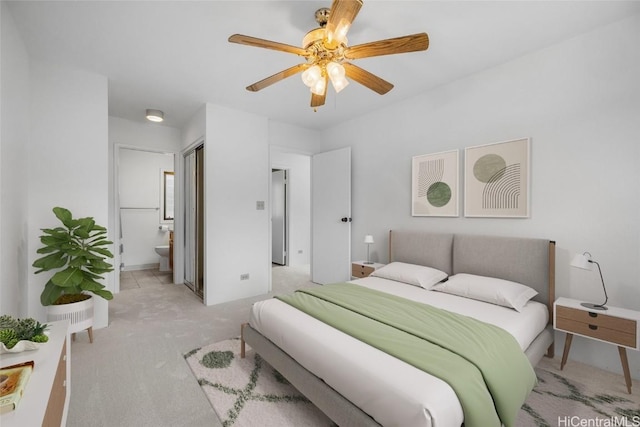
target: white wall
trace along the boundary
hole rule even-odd
[[[317,130],[305,128],[293,125],[270,120],[268,125],[269,139],[269,144],[285,151],[301,154],[312,154],[322,150],[322,133]]]
[[[205,296],[205,304],[210,305],[261,294],[268,292],[270,276],[269,237],[270,206],[268,202],[270,169],[269,164],[268,125],[266,118],[210,104],[206,104],[205,172]],[[264,210],[256,210],[257,201],[264,201]],[[240,274],[249,274],[250,280],[240,280]]]
[[[108,101],[107,78],[79,70],[32,60],[30,70],[31,101],[29,115],[38,120],[32,120],[28,156],[31,167],[26,175],[29,184],[28,201],[29,205],[28,224],[28,264],[31,265],[36,256],[35,250],[39,245],[40,228],[58,225],[58,221],[52,212],[54,206],[67,207],[76,217],[93,216],[98,224],[106,225],[108,220],[108,179],[109,175],[108,124]],[[30,267],[28,279],[28,316],[40,319],[45,319],[45,310],[40,304],[39,296],[48,278],[47,273],[35,275]],[[96,297],[94,328],[106,327],[108,321],[108,306],[105,300]],[[107,289],[112,289],[113,272],[106,276]],[[110,238],[115,234],[110,229]]]
[[[603,297],[597,272],[576,271],[568,266],[575,252],[590,251],[601,264],[609,293],[611,305],[640,310],[640,226],[637,221],[640,208],[640,145],[637,140],[640,133],[640,50],[636,47],[640,36],[640,18],[636,16],[422,94],[405,102],[327,130],[323,136],[327,147],[353,146],[353,210],[352,257],[363,258],[367,252],[361,238],[372,232],[377,242],[372,247],[373,260],[387,262],[387,233],[389,229],[404,228],[467,233],[541,237],[557,241],[557,295],[596,301]],[[531,217],[527,219],[439,218],[411,217],[411,156],[513,139],[532,137],[532,178]],[[569,357],[616,372],[622,372],[616,347],[576,337]],[[640,379],[640,358],[638,352],[629,352],[632,375]],[[565,335],[557,333],[557,350],[561,353]]]
[[[146,149],[154,151],[174,153],[180,150],[181,144],[181,133],[180,129],[151,122],[143,123],[112,116],[109,116],[109,140],[111,145],[118,144],[127,147],[132,147],[140,149]],[[141,117],[145,112],[141,111]]]
[[[2,196],[0,200],[0,313],[21,317],[25,317],[27,313],[27,296],[26,275],[30,273],[27,261],[27,236],[28,232],[27,215],[28,205],[27,201],[28,183],[26,176],[29,165],[28,158],[29,116],[29,60],[27,52],[5,2],[0,4],[1,31],[0,38],[0,90],[1,94],[0,115],[0,192]]]

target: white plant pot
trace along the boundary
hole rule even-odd
[[[94,304],[93,295],[90,298],[80,302],[58,305],[51,305],[47,306],[47,311],[48,321],[56,321],[65,319],[70,320],[69,333],[73,333],[85,330],[92,327],[94,315]]]

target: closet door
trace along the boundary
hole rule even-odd
[[[204,265],[203,255],[204,251],[204,167],[203,146],[200,146],[185,154],[184,159],[184,205],[185,211],[184,262],[184,283],[202,299],[204,287],[204,275],[203,271]]]

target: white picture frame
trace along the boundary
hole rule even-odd
[[[528,218],[530,214],[530,137],[465,148],[464,207],[464,217]]]
[[[412,216],[459,217],[459,149],[449,151],[416,156],[412,157]]]

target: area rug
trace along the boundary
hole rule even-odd
[[[244,427],[259,426],[297,427],[304,426],[323,427],[336,426],[330,420],[292,386],[275,370],[248,346],[245,360],[239,357],[240,339],[231,339],[193,350],[184,355],[185,359],[224,426]],[[570,380],[551,370],[536,368],[538,383],[521,409],[516,423],[517,427],[606,426],[640,426],[640,399],[635,396],[601,391]]]
[[[271,426],[286,427],[323,427],[336,426],[330,420],[283,377],[248,346],[244,360],[239,355],[240,339],[231,339],[190,351],[184,356],[194,375],[221,421],[223,426],[246,427],[256,426],[265,427]]]

